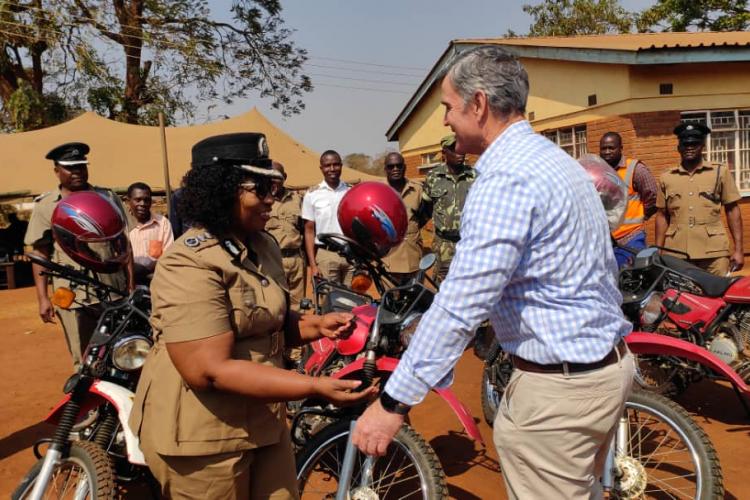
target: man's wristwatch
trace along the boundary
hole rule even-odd
[[[380,394],[380,401],[381,405],[387,412],[396,414],[401,415],[406,415],[411,410],[411,406],[400,402],[389,395],[384,391]]]

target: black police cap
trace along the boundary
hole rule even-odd
[[[268,148],[265,135],[260,133],[235,133],[209,137],[195,144],[192,149],[192,167],[198,167],[219,164],[230,165],[244,170],[254,174],[272,177],[282,177],[280,173],[272,168],[272,162],[268,155]]]
[[[58,164],[65,166],[71,166],[75,165],[88,164],[88,161],[86,157],[90,150],[89,146],[87,144],[79,142],[70,142],[58,146],[49,151],[45,157],[46,159],[51,160]]]
[[[682,142],[687,141],[703,141],[707,135],[711,133],[710,128],[700,123],[683,123],[674,128],[673,132],[678,138],[678,140]]]

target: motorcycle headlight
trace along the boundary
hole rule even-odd
[[[144,363],[152,344],[150,340],[139,335],[124,338],[116,342],[112,350],[112,361],[115,367],[124,371],[134,371],[140,369]]]
[[[641,324],[648,326],[655,324],[661,317],[662,313],[662,294],[658,292],[651,292],[641,303],[641,307],[639,312]]]
[[[421,315],[416,313],[411,315],[406,318],[401,326],[400,333],[400,338],[401,342],[404,347],[408,347],[410,341],[416,331]]]

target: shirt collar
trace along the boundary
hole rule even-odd
[[[327,190],[333,192],[342,191],[340,190],[345,190],[348,186],[344,181],[340,181],[338,186],[334,189],[330,188],[330,187],[326,182],[324,179],[319,185],[319,187]]]
[[[159,220],[158,221],[159,214],[152,213],[150,219],[144,223],[137,222],[136,227],[136,229],[142,229],[150,226],[154,224],[158,224]]]
[[[492,155],[487,153],[497,153],[498,155],[501,150],[514,143],[521,136],[535,133],[529,122],[525,119],[514,123],[507,127],[490,145],[481,156],[474,168],[479,175],[484,170],[492,165],[485,165],[486,161],[485,159]]]

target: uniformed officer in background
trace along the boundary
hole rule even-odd
[[[465,163],[465,155],[455,153],[455,135],[451,134],[445,137],[440,141],[444,163],[437,166],[429,172],[424,182],[422,198],[425,202],[421,217],[428,219],[432,216],[435,234],[433,239],[432,248],[437,257],[435,278],[438,283],[445,278],[454,255],[456,244],[460,238],[459,230],[461,215],[468,192],[476,177],[475,170]]]
[[[283,179],[273,179],[276,186],[275,202],[272,207],[269,220],[265,229],[276,239],[280,246],[283,259],[283,266],[287,281],[291,300],[291,307],[298,312],[300,301],[305,297],[306,279],[306,265],[303,253],[303,223],[301,216],[302,197],[298,192],[284,188],[284,181],[288,178],[282,163],[273,161],[273,168],[283,175]]]
[[[384,170],[388,184],[400,194],[407,210],[408,222],[407,231],[403,242],[388,253],[382,260],[388,270],[402,281],[410,278],[419,268],[419,262],[422,256],[422,241],[420,229],[426,222],[421,207],[424,202],[422,198],[423,194],[422,185],[405,177],[405,164],[403,156],[395,151],[386,155],[384,162]]]
[[[93,186],[88,183],[88,164],[87,155],[90,149],[88,145],[78,142],[71,142],[59,146],[51,150],[45,158],[54,162],[54,171],[59,183],[57,189],[39,196],[35,203],[24,240],[25,245],[32,247],[34,253],[51,261],[81,270],[82,266],[73,261],[53,240],[51,228],[52,214],[58,202],[73,192],[88,190],[95,191],[110,199],[119,209],[123,215],[124,220],[128,221],[128,215],[119,197],[111,190]],[[92,335],[101,312],[96,295],[83,288],[76,289],[76,300],[68,310],[53,307],[48,294],[48,278],[40,273],[45,269],[37,264],[32,264],[33,274],[39,308],[39,314],[43,322],[54,323],[55,314],[59,318],[63,328],[67,344],[76,368],[80,364],[83,353]],[[129,288],[127,283],[132,283],[132,257],[128,266],[127,276],[124,272],[96,275],[97,279],[117,289],[125,291]],[[52,279],[53,289],[70,286],[70,281],[56,277]]]
[[[359,383],[323,377],[310,377],[281,368],[283,347],[298,345],[323,337],[335,338],[350,332],[353,315],[346,313],[301,316],[289,309],[287,286],[278,245],[264,229],[274,202],[275,185],[272,180],[283,176],[272,168],[263,134],[243,133],[211,137],[196,144],[192,151],[192,169],[185,175],[179,209],[193,225],[159,259],[151,286],[154,346],[148,354],[136,392],[129,425],[139,437],[146,461],[166,498],[195,499],[298,499],[294,459],[283,402],[317,396],[334,403],[354,403],[373,396],[374,388],[352,393]]]
[[[732,270],[740,270],[744,264],[741,213],[737,202],[741,199],[734,179],[726,165],[703,162],[703,153],[706,137],[711,131],[707,126],[695,123],[684,123],[673,129],[678,138],[678,148],[681,158],[681,164],[664,172],[660,178],[656,205],[658,209],[655,220],[656,245],[686,253],[690,262],[718,276],[725,276]],[[721,218],[722,204],[725,211],[729,228],[735,248],[730,252],[729,242]],[[674,253],[678,256],[685,259],[685,255]]]

